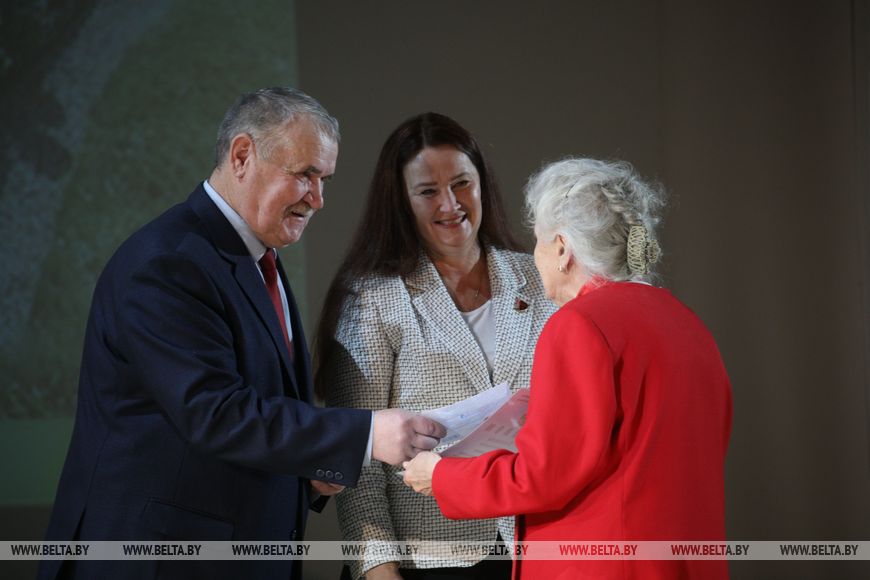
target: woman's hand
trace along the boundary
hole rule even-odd
[[[412,488],[419,493],[429,496],[432,496],[432,477],[434,470],[436,464],[442,459],[441,456],[433,452],[424,451],[417,454],[413,460],[404,462],[403,465],[405,471],[403,479],[405,484]]]
[[[365,575],[365,580],[403,580],[397,562],[388,562],[371,568]]]

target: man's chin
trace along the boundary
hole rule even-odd
[[[294,229],[285,231],[280,240],[282,245],[279,247],[284,247],[290,245],[299,241],[305,228],[294,228]]]

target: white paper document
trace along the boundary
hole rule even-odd
[[[496,449],[505,449],[516,451],[514,440],[525,419],[529,397],[529,389],[521,389],[512,395],[507,384],[500,384],[479,394],[449,406],[422,412],[423,415],[439,422],[447,428],[448,433],[441,441],[441,446],[455,444],[441,452],[443,457],[474,457]]]
[[[450,445],[465,438],[480,425],[502,405],[510,399],[511,393],[507,383],[502,383],[461,401],[445,407],[423,411],[421,414],[442,424],[447,430],[447,434],[441,441],[439,446]]]

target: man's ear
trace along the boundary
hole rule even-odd
[[[255,145],[250,135],[245,132],[235,136],[231,142],[229,150],[229,162],[233,175],[239,178],[243,177],[250,163],[256,155]]]

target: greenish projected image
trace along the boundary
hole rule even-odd
[[[111,1],[94,0],[71,3],[9,3],[0,10],[0,126],[0,229],[4,237],[0,249],[0,361],[6,383],[0,391],[0,424],[4,457],[23,462],[30,444],[47,465],[11,465],[16,476],[0,485],[0,503],[22,503],[51,500],[74,414],[83,335],[93,289],[103,266],[120,243],[141,226],[187,196],[212,170],[215,133],[225,111],[240,93],[265,86],[294,85],[296,78],[293,0],[266,0],[250,6],[224,0],[193,2],[177,0]],[[298,301],[304,306],[304,267],[300,243],[281,252]],[[55,442],[29,444],[36,433]],[[44,485],[47,472],[55,479]]]

